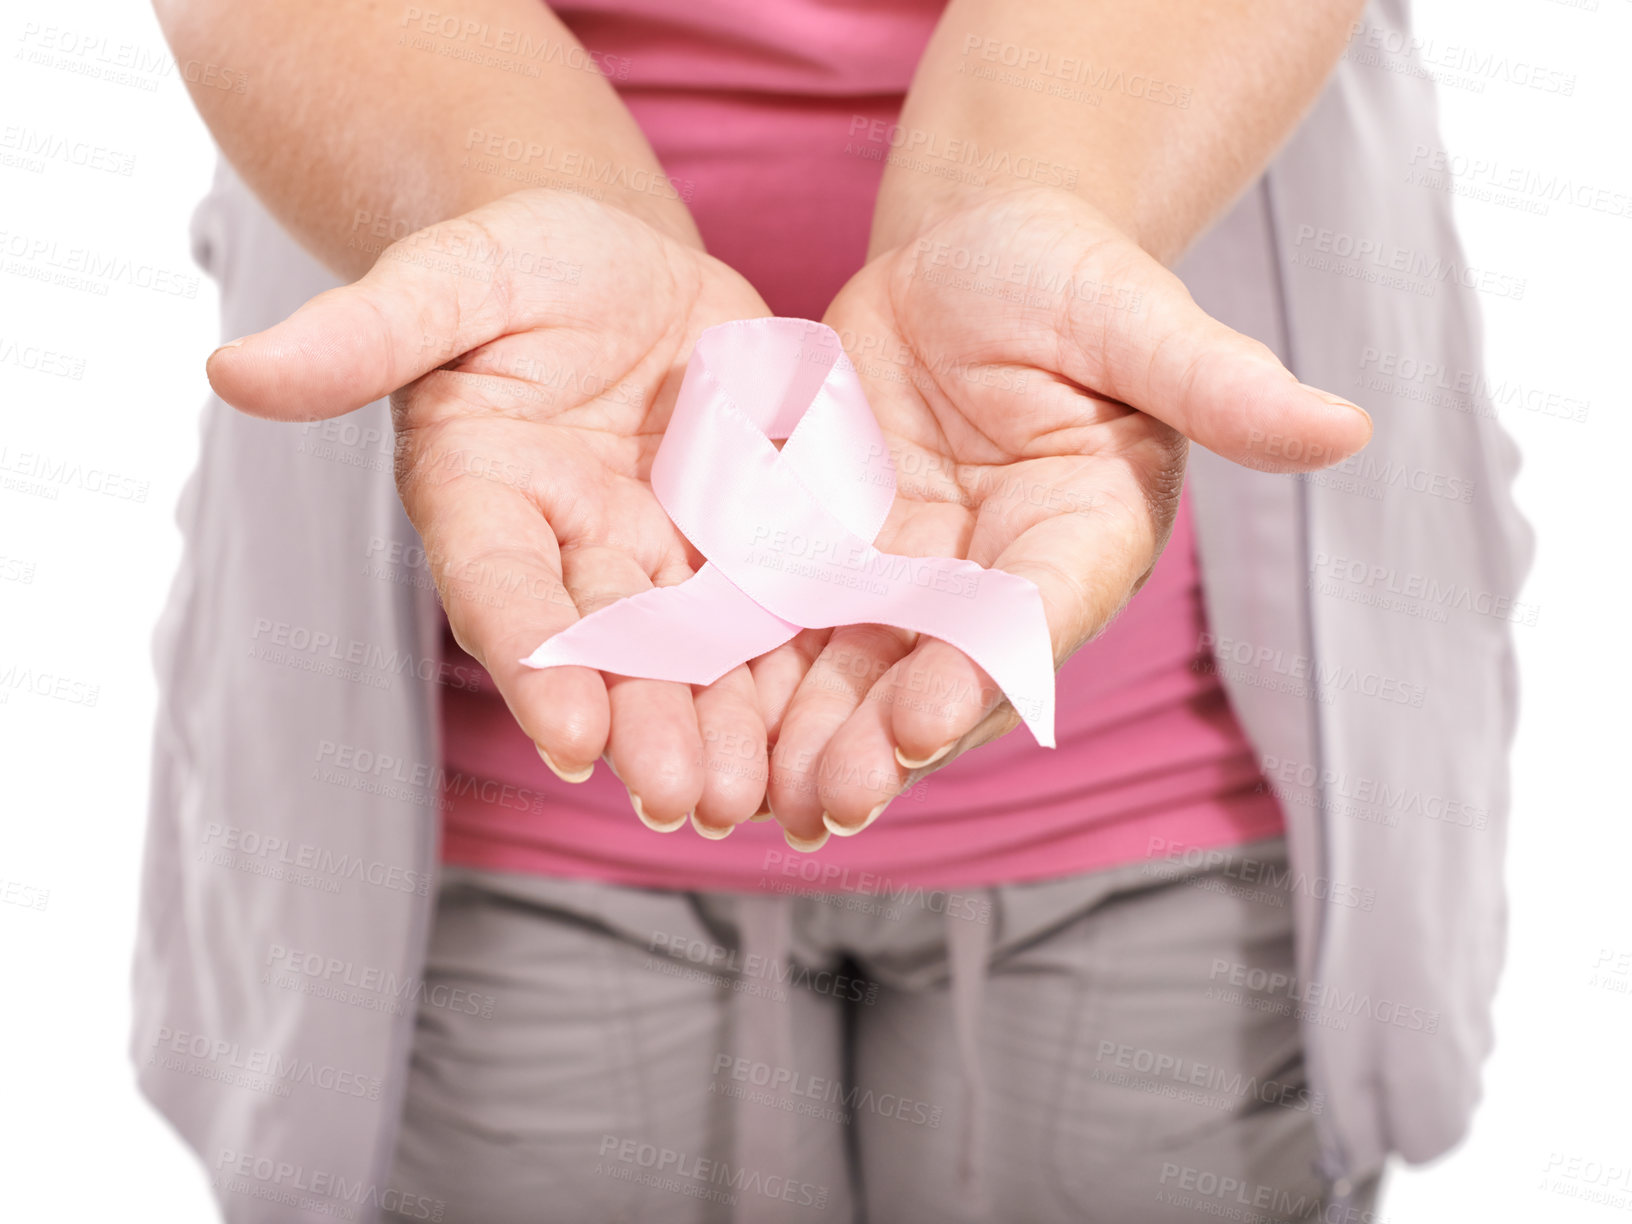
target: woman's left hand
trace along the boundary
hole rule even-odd
[[[1284,472],[1323,468],[1358,451],[1370,439],[1370,417],[1349,402],[1300,384],[1264,345],[1213,320],[1193,302],[1181,281],[1076,195],[1026,187],[963,205],[864,267],[842,290],[825,316],[855,362],[896,464],[897,497],[875,546],[888,553],[963,557],[1031,579],[1042,592],[1057,667],[1101,631],[1149,575],[1171,528],[1183,479],[1188,438],[1247,467]],[[1017,726],[1019,717],[980,667],[943,641],[871,624],[803,635],[752,665],[775,742],[768,799],[780,824],[801,841],[860,831],[911,781]]]

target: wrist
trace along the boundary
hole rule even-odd
[[[1143,242],[1132,208],[1108,207],[1081,191],[1037,183],[1012,177],[999,180],[988,180],[978,185],[946,185],[933,188],[890,192],[888,182],[880,192],[867,254],[870,261],[889,251],[911,246],[959,215],[993,206],[1014,216],[1028,206],[1056,208],[1065,202],[1091,216],[1097,228],[1109,227],[1121,232],[1124,237],[1159,258],[1163,256]],[[968,252],[972,258],[982,253]]]
[[[1111,190],[1092,191],[1077,176],[1071,183],[1040,181],[1011,174],[989,176],[976,183],[908,182],[905,175],[923,175],[917,170],[890,168],[880,189],[869,240],[868,261],[888,251],[909,244],[952,217],[1004,199],[1017,204],[1028,197],[1057,201],[1066,197],[1091,210],[1099,221],[1107,223],[1163,263],[1172,255],[1159,235],[1145,232],[1132,201]]]
[[[701,235],[689,210],[685,196],[689,195],[690,183],[669,178],[660,170],[654,170],[648,181],[649,188],[627,187],[612,191],[594,191],[585,193],[604,206],[631,215],[666,238],[697,251],[705,250]]]
[[[519,186],[514,180],[498,178],[482,169],[470,174],[473,165],[468,161],[457,200],[445,203],[436,220],[466,214],[505,197],[530,191],[545,192],[569,200],[583,201],[633,217],[666,238],[699,251],[704,244],[684,198],[689,192],[689,183],[668,178],[658,167],[648,173],[620,175],[624,182],[615,188],[588,185],[570,172],[536,174],[528,186]]]

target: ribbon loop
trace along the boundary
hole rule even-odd
[[[877,622],[940,638],[965,653],[991,676],[1042,746],[1053,747],[1054,668],[1041,594],[1029,580],[962,559],[914,557],[880,552],[872,545],[895,497],[895,470],[854,368],[832,329],[808,320],[769,318],[721,324],[699,336],[651,472],[653,492],[673,522],[708,562],[685,583],[644,592],[602,608],[543,643],[524,663],[537,668],[573,664],[626,675],[703,685],[792,638],[801,629]]]

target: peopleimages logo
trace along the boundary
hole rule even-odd
[[[789,1203],[821,1209],[827,1207],[830,1197],[829,1188],[776,1174],[767,1174],[741,1166],[734,1166],[723,1160],[701,1157],[673,1149],[614,1135],[603,1135],[598,1154],[603,1158],[648,1171],[657,1176],[673,1179],[675,1190],[690,1183],[723,1188],[738,1193],[752,1193]]]
[[[147,501],[150,489],[149,482],[108,469],[35,451],[12,451],[8,446],[0,445],[0,474],[8,474],[52,490],[51,499],[56,500],[56,489],[69,488],[117,500],[141,504]]]
[[[356,1218],[356,1208],[365,1207],[435,1224],[445,1218],[445,1201],[359,1180],[355,1182],[335,1171],[224,1148],[215,1162],[215,1183],[224,1190],[267,1200],[314,1214]]]
[[[708,974],[729,978],[754,978],[778,988],[790,986],[852,1002],[870,1005],[877,1001],[879,984],[832,969],[812,969],[787,958],[773,958],[755,953],[739,954],[737,950],[684,935],[654,932],[649,942],[648,953],[662,954],[672,961],[693,966]]]
[[[1202,848],[1161,836],[1149,836],[1147,840],[1147,873],[1161,874],[1164,868],[1218,874],[1246,885],[1260,885],[1269,890],[1301,893],[1317,900],[1369,912],[1376,907],[1376,891],[1318,875],[1312,876],[1289,865],[1242,855],[1222,848]]]
[[[1310,573],[1312,582],[1329,581],[1418,601],[1427,605],[1452,611],[1468,612],[1497,619],[1534,625],[1539,615],[1539,606],[1516,600],[1509,594],[1476,589],[1457,581],[1411,571],[1403,571],[1396,567],[1317,550],[1313,558]]]
[[[250,864],[294,868],[339,880],[348,879],[389,890],[428,895],[431,879],[430,872],[419,872],[360,855],[338,853],[310,842],[291,842],[280,836],[211,820],[207,823],[202,841],[205,846],[225,853],[221,865],[242,867]]]
[[[1459,412],[1495,416],[1498,410],[1514,409],[1583,424],[1588,419],[1591,401],[1510,378],[1493,379],[1482,370],[1454,369],[1436,361],[1367,346],[1363,351],[1355,385],[1405,398],[1451,407]]]
[[[964,598],[973,598],[978,592],[981,572],[971,564],[953,572],[936,559],[880,552],[858,537],[826,539],[759,524],[753,528],[749,561],[815,580],[883,590],[881,581],[902,582]]]
[[[22,344],[0,335],[0,364],[9,365],[16,368],[77,381],[83,380],[87,363],[85,358],[77,355],[61,353],[34,345]]]
[[[1259,762],[1267,785],[1283,803],[1309,804],[1317,799],[1366,820],[1368,810],[1384,817],[1371,822],[1396,826],[1402,814],[1483,832],[1490,824],[1489,809],[1467,801],[1382,780],[1266,755]]]
[[[1246,1221],[1301,1221],[1307,1224],[1383,1224],[1383,1217],[1370,1210],[1361,1210],[1344,1203],[1266,1183],[1247,1181],[1239,1177],[1165,1161],[1160,1170],[1157,1202],[1192,1210],[1197,1216]]]
[[[145,92],[156,92],[159,82],[176,76],[195,86],[242,94],[248,90],[248,74],[223,66],[192,59],[178,64],[164,48],[118,41],[102,33],[91,33],[28,21],[24,24],[16,59],[62,69],[82,76],[137,88]]]
[[[0,254],[17,262],[6,266],[8,271],[106,297],[109,285],[117,283],[191,300],[198,295],[200,276],[135,261],[124,255],[80,246],[67,246],[53,239],[11,231],[0,231]]]
[[[899,909],[920,909],[957,919],[989,923],[992,903],[985,897],[954,891],[897,883],[890,878],[868,870],[819,861],[808,855],[769,849],[763,861],[763,869],[809,886],[813,896],[852,892],[884,901]]]
[[[96,707],[100,696],[100,685],[51,671],[41,671],[29,666],[9,663],[0,668],[0,701],[5,701],[12,692],[21,692],[86,707]]]
[[[598,72],[618,81],[628,80],[631,61],[628,57],[582,47],[576,44],[502,26],[495,28],[488,23],[409,5],[404,13],[400,26],[453,43],[466,43],[478,49],[524,60],[581,71]]]
[[[479,994],[438,983],[433,985],[418,977],[399,978],[394,972],[315,952],[293,949],[275,944],[269,946],[263,963],[268,969],[263,979],[270,980],[272,974],[289,975],[288,981],[298,982],[302,980],[332,988],[340,988],[397,1001],[410,1001],[491,1019],[496,1000],[493,995]],[[335,996],[344,1001],[350,1001],[342,990]]]
[[[325,660],[336,665],[371,670],[383,677],[393,675],[409,676],[473,692],[480,687],[480,669],[419,656],[367,642],[264,617],[256,617],[251,637],[255,643],[265,643],[259,656],[274,661],[285,661],[290,655]],[[271,649],[284,654],[268,654]]]
[[[1363,450],[1327,470],[1356,478],[1378,489],[1398,489],[1470,505],[1477,485],[1471,479],[1401,463],[1393,459],[1377,459]]]
[[[1142,313],[1144,295],[1123,285],[1075,275],[1073,270],[1063,270],[1048,260],[1028,261],[1016,259],[1006,251],[975,249],[925,237],[913,246],[916,265],[912,274],[935,283],[948,283],[965,287],[985,281],[1027,291],[1022,298],[1028,306],[1067,299],[1127,313]],[[946,274],[944,281],[936,278],[937,272]]]
[[[1546,215],[1551,204],[1560,203],[1614,217],[1632,217],[1632,193],[1589,182],[1578,182],[1567,175],[1504,163],[1501,159],[1452,152],[1419,143],[1413,147],[1405,182],[1489,203],[1501,204],[1537,215]]]
[[[290,1057],[265,1048],[244,1046],[237,1042],[213,1038],[203,1034],[161,1026],[155,1035],[152,1045],[153,1062],[167,1054],[225,1071],[237,1071],[287,1084],[314,1087],[344,1095],[375,1100],[380,1099],[382,1083],[379,1078],[296,1057]]]
[[[1325,1013],[1331,1017],[1366,1018],[1382,1024],[1430,1034],[1438,1031],[1440,1016],[1438,1010],[1427,1009],[1313,980],[1304,980],[1295,975],[1216,957],[1212,961],[1209,980],[1254,995],[1278,997]]]
[[[1325,1095],[1307,1087],[1254,1076],[1238,1070],[1230,1070],[1177,1055],[1109,1040],[1101,1040],[1096,1055],[1096,1062],[1102,1065],[1093,1076],[1098,1081],[1144,1090],[1144,1085],[1137,1077],[1146,1077],[1156,1082],[1165,1081],[1219,1095],[1232,1101],[1250,1098],[1264,1104],[1316,1114],[1322,1113]],[[1135,1072],[1136,1076],[1115,1076],[1114,1071]]]
[[[1294,244],[1303,266],[1339,271],[1346,267],[1369,273],[1362,280],[1384,275],[1398,277],[1423,287],[1422,297],[1431,295],[1433,286],[1450,283],[1500,298],[1523,300],[1528,280],[1447,258],[1442,251],[1422,252],[1383,239],[1304,223],[1296,226]],[[1324,256],[1335,262],[1311,263],[1310,256]]]
[[[0,148],[16,154],[26,162],[42,164],[47,161],[59,161],[66,164],[126,177],[133,175],[135,155],[64,136],[58,133],[12,124],[0,130]]]
[[[1062,55],[1050,49],[1028,47],[978,33],[970,33],[964,37],[963,54],[966,62],[973,57],[988,64],[1069,84],[1082,85],[1107,93],[1113,93],[1187,110],[1192,100],[1192,89],[1138,71],[1130,72],[1107,66],[1096,67],[1091,61],[1079,56]],[[985,74],[966,65],[958,70],[965,75],[980,76]]]
[[[1358,57],[1358,62],[1388,65],[1384,57],[1397,57],[1397,69],[1415,69],[1410,74],[1430,77],[1441,83],[1477,85],[1482,92],[1484,82],[1493,81],[1565,97],[1574,96],[1577,81],[1576,74],[1536,63],[1521,56],[1515,57],[1461,43],[1443,43],[1436,39],[1421,37],[1396,28],[1373,26],[1360,19],[1351,24],[1349,58],[1356,58],[1354,51],[1371,52],[1370,58]]]
[[[841,1081],[724,1053],[715,1056],[713,1072],[716,1079],[724,1075],[736,1084],[766,1089],[768,1099],[763,1103],[792,1112],[803,1112],[795,1101],[782,1101],[782,1096],[836,1106],[841,1110],[836,1119],[847,1124],[856,1113],[866,1113],[938,1129],[944,1116],[942,1108],[893,1093],[878,1093],[858,1085],[847,1086]]]
[[[1414,708],[1421,708],[1426,698],[1426,688],[1414,682],[1337,662],[1316,662],[1308,656],[1205,632],[1198,638],[1200,646],[1210,652],[1221,668],[1232,667],[1265,671],[1292,680],[1313,682],[1322,694],[1344,693],[1369,697]]]
[[[1076,185],[1080,174],[1075,167],[1062,166],[1024,153],[1016,154],[1006,149],[983,146],[971,139],[946,137],[938,133],[861,115],[852,115],[847,135],[907,156],[916,155],[968,168],[983,176],[1000,175],[1051,186],[1070,188]],[[846,151],[857,152],[855,148],[847,143]]]
[[[692,180],[672,177],[640,166],[632,167],[596,157],[579,149],[559,149],[554,145],[472,128],[467,130],[465,150],[514,165],[581,179],[607,187],[620,187],[637,193],[691,202],[696,186]]]

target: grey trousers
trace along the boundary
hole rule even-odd
[[[448,1224],[809,1221],[822,1223],[1248,1221],[1371,1220],[1376,1179],[1334,1197],[1316,1170],[1315,1119],[1326,1103],[1307,1087],[1293,1003],[1275,985],[1293,972],[1291,890],[1282,839],[1275,839],[1227,851],[1165,859],[1040,883],[939,892],[884,886],[882,895],[683,893],[451,868],[442,880],[392,1185],[439,1203]]]

